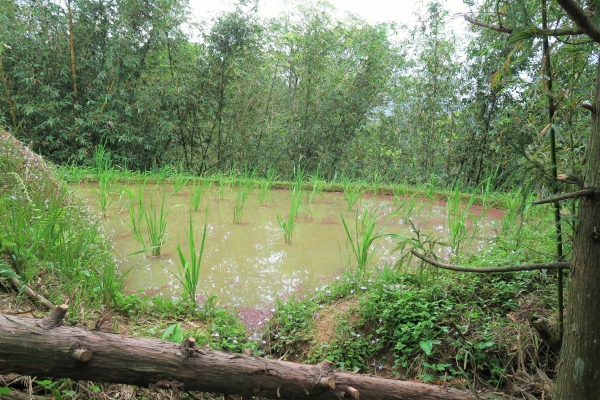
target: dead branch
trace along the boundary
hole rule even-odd
[[[505,272],[526,271],[546,269],[569,269],[572,264],[568,262],[561,262],[545,263],[533,264],[519,265],[500,267],[485,267],[481,268],[465,267],[450,264],[446,264],[431,258],[425,256],[412,249],[411,253],[422,260],[439,268],[456,271],[465,272],[486,273]]]
[[[8,278],[9,282],[20,292],[23,292],[34,301],[37,301],[48,309],[50,310],[54,309],[55,305],[50,301],[44,297],[34,291],[30,287],[21,284],[19,280],[15,278]]]
[[[548,203],[552,203],[567,199],[592,196],[596,195],[596,190],[592,189],[584,189],[582,190],[550,198],[543,199],[534,201],[530,204],[535,205]]]

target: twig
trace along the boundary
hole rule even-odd
[[[534,205],[557,202],[563,200],[572,198],[576,198],[589,196],[593,196],[596,194],[596,190],[592,189],[584,189],[582,190],[550,198],[543,199],[534,201],[530,204]]]
[[[22,285],[18,279],[14,278],[7,278],[10,282],[17,290],[22,291],[30,298],[39,302],[45,306],[48,310],[53,310],[55,306],[52,302],[47,299],[34,291],[26,285]]]
[[[572,264],[568,262],[559,262],[535,264],[517,265],[501,267],[488,267],[478,268],[464,267],[450,264],[446,264],[427,257],[419,253],[413,249],[411,253],[422,260],[430,264],[440,268],[456,271],[467,272],[485,273],[504,272],[525,271],[545,269],[569,269]]]

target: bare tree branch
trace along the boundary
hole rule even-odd
[[[558,201],[572,198],[576,198],[590,196],[594,196],[597,192],[593,189],[584,189],[582,190],[550,198],[539,200],[534,201],[530,204],[534,205],[558,202]]]
[[[446,264],[427,257],[419,253],[413,249],[411,253],[422,260],[439,268],[456,271],[465,272],[487,273],[502,272],[527,271],[545,269],[569,269],[572,264],[568,262],[562,262],[546,263],[534,264],[518,265],[502,267],[489,267],[479,268],[463,267],[451,264]]]
[[[576,1],[572,0],[556,0],[557,2],[569,16],[578,27],[589,37],[596,42],[600,43],[600,30],[593,24],[588,16],[584,10],[578,5]]]
[[[529,28],[513,28],[485,22],[466,15],[463,16],[465,20],[474,25],[494,30],[498,32],[511,34],[516,31],[525,31],[532,36],[538,37],[551,36],[572,36],[586,34],[586,32],[580,29],[576,30],[570,29],[551,29]]]
[[[18,290],[24,292],[27,296],[43,305],[48,309],[53,309],[56,305],[41,295],[31,289],[29,286],[23,285],[21,283],[18,279],[14,278],[8,278],[9,282]]]

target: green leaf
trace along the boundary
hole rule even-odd
[[[0,388],[0,395],[6,394],[10,394],[11,393],[11,389],[9,388]]]
[[[183,335],[181,331],[181,327],[179,323],[171,325],[165,329],[161,338],[164,340],[172,341],[173,342],[181,342],[183,338]]]
[[[420,347],[422,348],[426,355],[430,355],[432,350],[433,345],[433,341],[431,340],[427,340],[425,341],[421,341],[420,343]]]
[[[426,355],[431,355],[432,349],[434,344],[439,344],[442,342],[439,340],[424,340],[419,343],[421,348],[422,348]]]

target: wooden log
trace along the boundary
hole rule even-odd
[[[358,399],[396,399],[463,400],[474,398],[466,391],[415,382],[385,379],[372,376],[333,371],[331,363],[325,361],[317,365],[308,365],[261,358],[246,354],[235,354],[198,348],[193,340],[186,341],[184,345],[155,339],[137,338],[67,326],[57,326],[42,323],[38,320],[0,314],[0,374],[16,373],[41,377],[49,377],[128,384],[146,387],[167,387],[179,390],[208,392],[271,398],[304,399],[338,399],[344,397]]]

